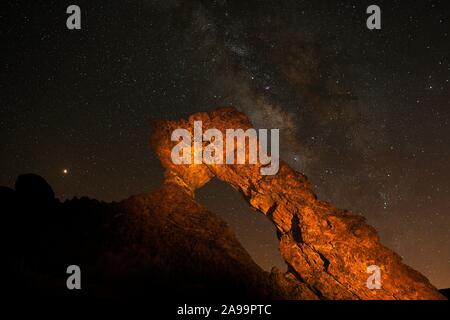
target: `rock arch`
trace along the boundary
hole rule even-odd
[[[230,128],[240,128],[245,130],[253,127],[246,115],[231,107],[226,107],[209,112],[193,114],[187,120],[173,121],[161,121],[156,123],[151,137],[151,142],[165,169],[165,184],[173,184],[181,188],[193,198],[197,189],[215,177],[227,183],[240,192],[251,206],[271,219],[276,226],[281,255],[288,265],[288,276],[293,277],[299,282],[299,286],[308,288],[318,297],[326,299],[440,299],[444,298],[429,282],[423,275],[402,263],[398,255],[381,244],[375,229],[367,224],[362,216],[354,215],[347,211],[335,208],[325,202],[318,200],[311,190],[308,180],[304,175],[291,169],[287,164],[281,161],[278,174],[271,176],[260,176],[260,165],[208,165],[204,164],[174,165],[171,160],[171,149],[175,143],[171,141],[171,132],[178,128],[185,128],[192,133],[194,121],[201,120],[205,129],[216,128],[223,132]],[[367,287],[367,268],[371,265],[378,265],[381,270],[382,289],[372,290]]]

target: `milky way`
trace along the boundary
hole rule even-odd
[[[400,254],[406,263],[423,273],[438,287],[450,287],[450,244],[449,145],[450,70],[449,11],[444,1],[424,1],[406,5],[399,1],[377,1],[382,11],[382,29],[369,31],[365,26],[367,1],[296,1],[232,1],[123,1],[120,5],[101,1],[77,1],[82,11],[82,30],[69,32],[65,27],[65,9],[71,2],[46,0],[45,4],[10,1],[5,15],[8,26],[4,32],[6,47],[2,61],[1,146],[1,185],[12,185],[17,174],[28,172],[40,173],[54,186],[56,194],[62,199],[85,195],[105,200],[119,200],[134,194],[154,190],[162,181],[162,170],[148,143],[151,120],[156,118],[175,119],[226,105],[233,105],[248,114],[255,126],[262,128],[280,128],[281,157],[294,168],[306,174],[319,198],[362,215],[379,231],[382,242]],[[227,220],[257,262],[267,269],[273,265],[284,267],[276,248],[275,232],[263,217],[258,217],[231,188],[214,181],[199,192],[199,199]]]

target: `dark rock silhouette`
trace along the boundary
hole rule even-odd
[[[20,298],[50,297],[79,296],[96,299],[150,298],[217,299],[237,298],[272,299],[298,298],[296,285],[282,273],[275,270],[270,274],[262,270],[242,247],[232,232],[222,220],[194,201],[186,192],[169,182],[156,192],[135,196],[118,203],[106,203],[84,197],[61,202],[53,198],[53,191],[43,178],[35,175],[20,175],[14,190],[4,187],[0,189],[2,212],[8,212],[9,221],[3,224],[6,247],[9,293]],[[66,268],[73,264],[79,265],[82,271],[82,291],[71,291],[66,288]]]
[[[45,203],[49,203],[53,201],[55,197],[52,189],[45,179],[38,175],[34,174],[23,174],[19,175],[15,183],[15,190],[18,197],[28,201],[34,202]]]

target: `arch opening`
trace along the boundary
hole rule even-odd
[[[241,244],[250,255],[255,262],[263,269],[270,272],[273,266],[283,271],[287,271],[287,266],[280,254],[279,247],[279,242],[276,233],[276,229],[273,223],[265,216],[251,207],[246,201],[243,196],[229,185],[214,177],[207,184],[196,191],[195,196],[196,200],[206,207],[209,211],[213,212],[219,216],[228,224],[235,234]]]

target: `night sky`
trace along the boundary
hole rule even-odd
[[[383,243],[400,254],[406,263],[423,273],[437,288],[450,287],[450,167],[449,163],[450,129],[450,12],[448,1],[193,1],[9,1],[0,14],[2,23],[0,126],[0,185],[12,186],[18,174],[32,172],[45,176],[61,200],[83,195],[107,201],[123,199],[134,194],[155,190],[162,182],[162,169],[149,144],[151,119],[178,119],[196,112],[232,105],[247,113],[255,126],[262,128],[280,128],[281,157],[290,165],[308,176],[319,198],[362,215],[379,231]],[[278,252],[275,231],[266,218],[250,209],[240,194],[218,181],[212,181],[198,192],[197,199],[227,221],[255,260],[267,270],[274,265],[285,268]],[[80,5],[82,14],[82,29],[70,31],[66,28],[66,7],[71,4]],[[382,30],[368,30],[366,9],[371,3],[381,6]]]

